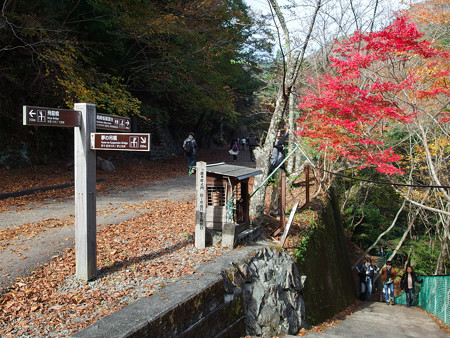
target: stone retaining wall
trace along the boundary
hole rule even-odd
[[[260,243],[232,251],[218,258],[213,262],[202,265],[193,275],[186,276],[149,297],[141,299],[117,312],[106,317],[82,331],[74,335],[75,337],[238,337],[248,334],[266,337],[285,333],[294,334],[300,329],[305,316],[303,300],[299,293],[303,287],[303,279],[299,274],[297,267],[290,257],[279,248],[270,246],[266,243]]]

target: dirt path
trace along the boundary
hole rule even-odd
[[[54,256],[58,255],[67,248],[74,245],[74,197],[62,199],[49,200],[39,203],[29,203],[24,210],[0,212],[0,230],[11,229],[17,229],[21,232],[16,238],[9,240],[6,246],[2,242],[4,250],[0,246],[0,292],[8,289],[18,277],[24,277],[30,275],[33,270],[49,262]],[[150,201],[167,199],[174,201],[187,201],[195,198],[195,175],[184,175],[131,189],[125,190],[112,189],[108,192],[103,192],[97,195],[97,227],[108,224],[117,224],[138,217],[144,211],[134,207],[145,201]],[[57,224],[53,227],[45,225],[38,235],[32,233],[33,229],[28,230],[26,225],[31,223],[35,224],[43,221]],[[250,162],[248,150],[241,152],[235,165],[254,166],[254,162]],[[227,156],[224,150],[225,161],[231,160],[231,156]]]
[[[59,254],[66,248],[74,245],[74,202],[73,197],[56,201],[47,201],[43,203],[27,205],[29,209],[18,212],[12,211],[0,213],[0,229],[20,228],[25,224],[51,220],[56,221],[64,221],[70,225],[51,228],[47,228],[36,236],[31,238],[27,235],[21,235],[16,239],[12,240],[6,248],[0,252],[1,271],[0,276],[0,286],[2,290],[7,288],[19,277],[27,276],[36,268],[50,261],[52,257]],[[151,201],[161,199],[167,199],[175,201],[186,201],[194,198],[195,186],[195,175],[184,175],[174,178],[129,190],[114,191],[97,197],[97,227],[107,224],[116,224],[139,216],[142,212],[137,208],[127,208],[145,201]]]

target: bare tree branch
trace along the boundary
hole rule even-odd
[[[370,250],[372,250],[378,243],[381,238],[391,230],[395,226],[399,216],[403,209],[406,203],[406,201],[404,200],[402,205],[399,209],[394,219],[391,224],[385,231],[380,234],[376,240],[359,258],[352,267],[353,270],[359,263],[367,254]]]

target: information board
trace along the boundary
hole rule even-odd
[[[97,113],[96,116],[96,128],[98,129],[116,131],[120,131],[129,132],[131,129],[131,119],[126,117],[117,116]]]
[[[49,126],[72,127],[80,127],[80,111],[55,108],[51,108],[28,106],[23,106],[23,125]]]
[[[146,133],[91,133],[91,149],[98,150],[110,150],[133,151],[150,151],[150,134]]]

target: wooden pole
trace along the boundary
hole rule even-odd
[[[283,170],[281,170],[281,189],[280,206],[279,211],[280,209],[280,229],[284,229],[285,227],[285,220],[286,200],[286,172]]]
[[[281,247],[284,247],[285,242],[291,225],[297,209],[299,204],[298,200],[294,205],[293,209],[292,209],[289,217],[288,222],[283,233],[280,243]]]
[[[309,204],[310,200],[310,169],[308,164],[305,165],[305,169],[306,191],[306,199],[305,206],[307,206]]]
[[[197,162],[196,165],[196,215],[195,238],[195,247],[198,249],[204,249],[206,240],[206,212],[207,202],[206,179],[206,162]]]
[[[76,262],[76,277],[82,280],[87,281],[95,278],[97,272],[96,245],[96,151],[90,149],[90,134],[96,130],[96,108],[94,104],[84,103],[75,103],[75,110],[81,111],[81,124],[79,128],[74,128],[74,145],[75,151],[74,155],[75,177],[75,240]]]

